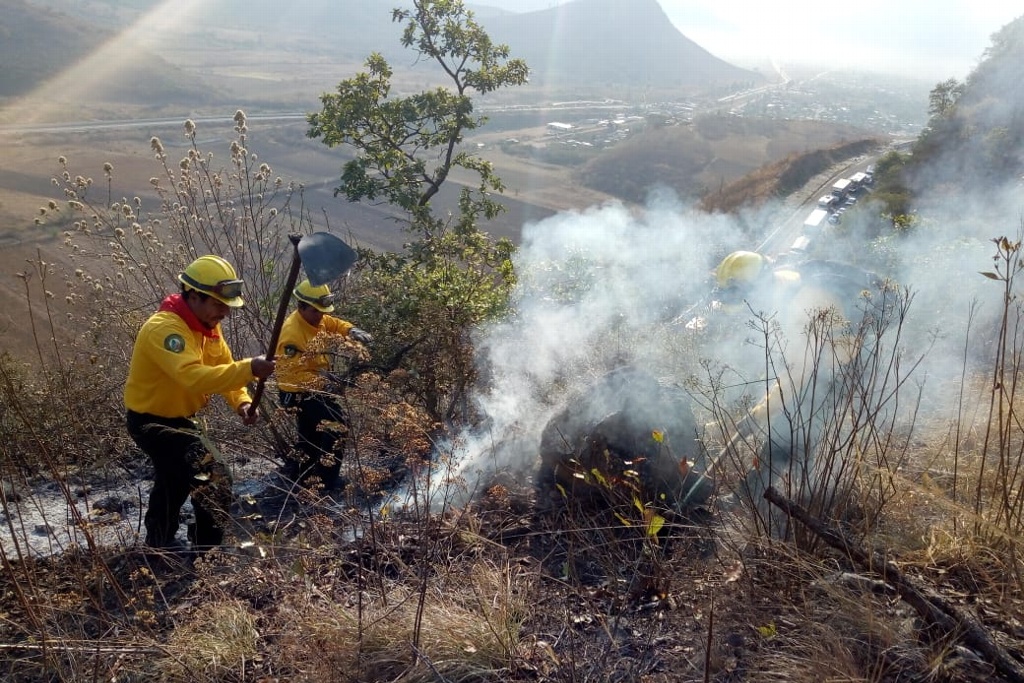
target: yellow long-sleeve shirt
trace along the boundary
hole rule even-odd
[[[288,317],[283,325],[275,353],[279,361],[277,373],[279,389],[292,392],[306,391],[314,383],[320,371],[330,368],[330,360],[325,354],[312,354],[306,353],[310,341],[319,331],[345,336],[353,327],[353,323],[328,315],[324,315],[318,328],[309,324],[296,309]]]
[[[191,328],[179,315],[171,311],[161,310],[148,319],[137,334],[124,393],[125,406],[130,410],[170,418],[192,416],[205,406],[213,393],[220,393],[234,410],[251,399],[245,385],[254,379],[249,359],[234,361],[229,347],[223,339],[219,324],[213,331],[213,337]]]

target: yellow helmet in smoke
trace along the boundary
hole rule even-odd
[[[737,287],[742,288],[754,283],[761,276],[768,264],[768,258],[758,253],[750,251],[735,251],[726,256],[715,270],[716,285],[723,290]]]

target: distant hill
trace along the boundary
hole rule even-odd
[[[87,57],[96,53],[116,35],[113,31],[53,9],[29,3],[24,0],[0,0],[0,88],[0,97],[13,97],[29,93],[50,79],[83,62]],[[125,50],[126,54],[111,54],[111,59],[123,62],[110,78],[96,78],[81,95],[93,101],[144,102],[155,104],[172,100],[200,102],[205,100],[204,90],[195,78],[151,53],[134,46]],[[97,66],[92,66],[86,75],[96,76]]]
[[[732,85],[761,83],[763,76],[719,60],[678,31],[655,0],[576,0],[542,11],[516,13],[465,3],[494,41],[509,44],[512,56],[524,59],[531,68],[531,85],[570,91],[579,87],[628,86],[656,91],[705,89]],[[340,5],[337,0],[290,0],[286,2],[252,2],[248,0],[210,0],[190,6],[182,29],[160,36],[161,27],[153,27],[157,38],[178,49],[186,43],[201,48],[264,50],[264,56],[277,50],[340,63],[361,63],[373,50],[382,53],[397,71],[415,65],[411,52],[400,44],[401,27],[391,21],[393,7],[408,4],[402,0],[361,0]],[[123,25],[159,4],[156,0],[91,0],[87,3],[68,5],[67,0],[32,0],[79,13],[79,17],[97,16],[114,25]]]
[[[31,90],[39,81],[48,77],[101,43],[104,38],[109,36],[95,27],[68,20],[67,16],[56,11],[40,8],[29,4],[23,0],[0,0],[0,63],[4,64],[0,72],[0,96],[18,95]]]
[[[480,21],[496,41],[508,44],[515,55],[524,58],[531,67],[531,79],[550,86],[621,84],[658,89],[691,89],[738,84],[758,84],[764,81],[763,75],[736,67],[714,56],[686,37],[673,25],[656,0],[575,0],[550,9],[520,14],[496,15]]]

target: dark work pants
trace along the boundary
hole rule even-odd
[[[229,471],[224,464],[216,460],[204,445],[194,422],[187,418],[167,418],[127,411],[128,432],[137,445],[151,458],[154,471],[154,482],[144,520],[147,532],[146,544],[152,547],[167,547],[173,543],[179,524],[180,509],[191,494],[196,521],[194,533],[190,539],[196,549],[205,550],[222,542],[232,500],[232,483]]]
[[[297,469],[300,483],[307,484],[317,477],[326,489],[338,488],[342,456],[345,415],[339,404],[328,394],[305,392],[287,392],[281,391],[281,403],[284,407],[296,410],[296,425],[300,458]],[[338,427],[329,423],[337,423]]]

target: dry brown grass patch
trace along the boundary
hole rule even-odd
[[[278,642],[282,661],[293,662],[295,670],[290,672],[294,680],[387,681],[414,683],[421,681],[478,681],[510,666],[518,655],[521,623],[526,613],[529,592],[504,568],[485,563],[475,563],[469,571],[444,583],[427,587],[421,612],[418,593],[407,586],[392,585],[379,595],[351,595],[344,601],[329,604],[310,596],[281,607]]]
[[[233,601],[220,601],[200,606],[186,622],[179,624],[170,635],[166,648],[168,656],[158,667],[166,680],[221,680],[245,670],[257,655],[260,635],[256,628],[256,618],[243,604]]]

